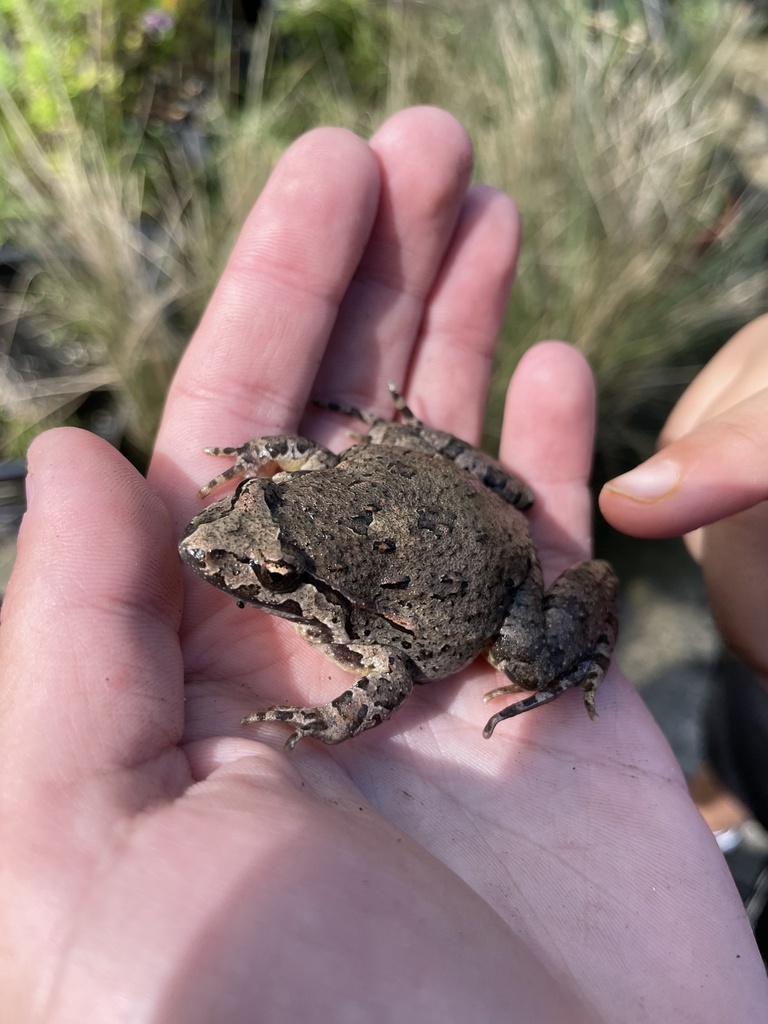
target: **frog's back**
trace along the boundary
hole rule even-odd
[[[528,572],[533,552],[524,516],[466,473],[440,456],[381,445],[366,445],[351,449],[336,468],[294,476],[283,497],[282,516],[302,519],[302,537],[310,573],[341,595],[350,603],[350,631],[362,640],[396,645],[408,653],[422,678],[436,678],[458,669],[482,651],[498,630],[515,589]]]

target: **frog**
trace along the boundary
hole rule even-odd
[[[200,499],[232,480],[239,481],[234,491],[208,505],[186,526],[178,548],[183,562],[206,581],[233,597],[240,608],[251,606],[291,622],[299,636],[356,677],[338,697],[318,706],[275,705],[245,716],[242,725],[277,721],[291,726],[287,749],[306,736],[333,746],[387,721],[417,685],[450,677],[481,655],[507,679],[484,695],[487,702],[509,694],[530,693],[495,712],[481,733],[489,739],[499,723],[546,704],[573,687],[580,687],[588,717],[597,718],[595,695],[610,662],[617,634],[618,580],[609,562],[593,558],[570,566],[547,588],[526,514],[535,501],[531,488],[496,459],[450,433],[427,426],[411,410],[396,387],[389,384],[396,415],[389,420],[340,402],[318,400],[320,408],[359,420],[369,429],[339,454],[302,435],[278,435],[255,438],[238,447],[206,447],[206,453],[230,459],[233,464],[200,489]]]

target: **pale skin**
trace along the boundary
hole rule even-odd
[[[723,638],[767,686],[768,682],[768,634],[764,612],[768,604],[768,461],[768,316],[760,317],[738,332],[702,370],[677,404],[661,435],[659,452],[637,470],[608,484],[601,494],[601,511],[616,528],[639,536],[660,537],[684,534],[691,554],[700,563],[714,616]]]
[[[13,1023],[335,1021],[506,1022],[756,1022],[763,1020],[767,984],[739,900],[715,843],[691,802],[671,753],[637,695],[615,667],[598,694],[599,721],[590,722],[577,691],[500,726],[490,741],[480,735],[488,713],[481,696],[497,679],[480,661],[449,681],[422,686],[391,722],[336,748],[306,741],[286,755],[284,726],[237,724],[258,704],[328,699],[347,679],[278,619],[236,607],[232,599],[181,570],[175,548],[182,527],[199,508],[196,490],[212,476],[204,446],[238,444],[248,437],[302,431],[335,448],[347,443],[337,417],[306,407],[312,393],[387,412],[387,380],[398,382],[418,416],[475,442],[479,436],[493,348],[517,254],[519,221],[509,198],[469,183],[471,151],[463,128],[442,111],[420,108],[393,115],[369,143],[334,128],[300,138],[281,159],[247,223],[169,394],[148,484],[109,446],[82,432],[58,429],[38,439],[30,451],[30,502],[3,616],[0,657],[0,870],[3,1010]],[[549,578],[590,553],[588,475],[594,410],[592,377],[577,352],[551,342],[528,353],[510,385],[500,457],[537,491],[531,526]]]

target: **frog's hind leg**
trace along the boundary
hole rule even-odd
[[[604,632],[590,651],[588,656],[545,689],[539,690],[529,697],[512,704],[493,715],[488,721],[483,731],[484,738],[489,738],[498,724],[502,721],[516,716],[544,704],[551,702],[568,689],[578,686],[582,688],[584,705],[592,721],[598,717],[595,702],[595,693],[603,678],[610,663],[616,632],[616,621],[611,619]],[[514,683],[491,690],[483,698],[486,702],[496,697],[516,692],[521,692],[523,688]]]
[[[338,744],[386,720],[402,703],[411,692],[413,685],[412,675],[401,655],[386,648],[351,645],[342,649],[324,647],[324,651],[350,668],[350,656],[361,655],[361,662],[368,671],[351,686],[332,701],[318,706],[274,706],[243,718],[242,724],[270,721],[285,722],[295,727],[285,745],[290,751],[302,737],[313,737],[329,745]]]
[[[533,689],[533,695],[506,707],[490,718],[483,732],[484,738],[489,738],[499,723],[553,700],[566,690],[576,686],[582,688],[585,707],[591,719],[596,718],[595,693],[609,665],[618,630],[617,604],[618,582],[612,567],[605,561],[595,560],[580,563],[566,570],[545,593],[541,592],[540,566],[533,565],[528,579],[519,590],[509,621],[502,626],[499,637],[487,653],[488,661],[508,676],[510,683],[491,690],[485,696],[486,701],[507,694]]]
[[[313,399],[313,404],[320,408],[361,420],[370,427],[382,423],[388,425],[389,421],[349,404],[332,400],[318,399]],[[410,409],[405,402],[402,396],[394,384],[389,382],[388,387],[393,397],[395,406],[399,413],[403,422],[410,426],[424,426]]]

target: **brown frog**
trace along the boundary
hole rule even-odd
[[[359,678],[330,703],[314,707],[275,706],[248,716],[243,722],[281,721],[294,727],[286,746],[291,749],[300,738],[309,735],[332,745],[387,720],[417,684],[450,676],[482,654],[511,681],[486,693],[485,700],[520,691],[536,692],[492,715],[482,734],[488,739],[499,722],[550,701],[570,687],[581,686],[588,715],[596,717],[595,694],[609,663],[617,631],[617,578],[607,561],[585,561],[569,568],[546,590],[524,512],[534,501],[530,488],[492,458],[450,434],[425,426],[390,385],[401,422],[389,422],[337,403],[319,403],[322,407],[361,419],[370,429],[364,440],[338,455],[304,437],[280,436],[255,439],[238,448],[206,449],[210,454],[233,458],[235,464],[200,490],[201,498],[229,479],[242,478],[234,494],[212,503],[188,524],[180,544],[181,559],[198,574],[236,599],[292,621],[301,637]]]

